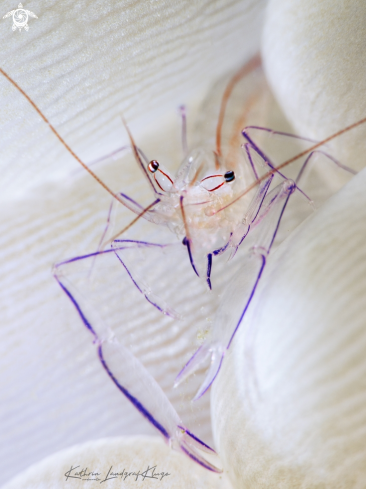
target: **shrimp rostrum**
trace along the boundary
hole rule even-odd
[[[130,319],[121,308],[122,283],[128,282],[140,296],[141,305],[178,322],[184,317],[191,303],[200,303],[201,296],[182,283],[179,267],[189,267],[192,280],[200,284],[202,296],[212,294],[220,287],[222,292],[212,325],[203,336],[201,344],[176,377],[175,386],[184,387],[186,378],[199,371],[200,384],[193,399],[199,399],[208,389],[220,370],[225,354],[242,322],[262,276],[271,250],[276,242],[284,238],[279,225],[289,215],[286,229],[298,224],[313,209],[312,182],[308,177],[316,167],[325,167],[325,183],[330,170],[351,176],[353,171],[340,163],[328,151],[326,143],[365,121],[360,121],[319,142],[256,126],[245,127],[249,112],[258,110],[263,89],[258,82],[245,85],[245,80],[254,77],[263,81],[259,58],[255,57],[228,82],[218,108],[217,126],[205,140],[188,151],[184,110],[182,114],[183,127],[182,132],[184,158],[174,177],[161,161],[147,158],[135,142],[126,124],[132,152],[151,193],[151,203],[146,207],[123,191],[115,193],[78,158],[33,102],[7,74],[2,72],[27,98],[66,148],[113,196],[107,224],[99,247],[94,253],[65,260],[54,266],[55,278],[76,309],[82,322],[92,336],[100,363],[117,388],[172,446],[181,450],[197,463],[210,470],[219,471],[215,452],[187,428],[158,382],[137,357],[133,345],[133,313]],[[144,220],[173,233],[172,239],[162,242],[124,238],[123,232],[138,220]],[[225,130],[227,107],[238,84],[244,80],[245,102],[238,110],[234,102],[234,118]],[[117,229],[110,224],[124,206],[137,216],[127,228]],[[129,322],[128,331],[122,339],[114,333],[119,324]],[[305,211],[290,212],[290,202],[296,198]],[[183,311],[173,300],[185,295]],[[225,272],[215,276],[215,267],[219,265]],[[278,161],[278,147],[282,150],[280,156],[286,160]],[[170,269],[170,275],[162,275],[162,269]],[[173,301],[167,300],[167,289]]]

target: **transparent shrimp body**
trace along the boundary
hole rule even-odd
[[[195,397],[200,398],[213,382],[220,368],[224,355],[232,340],[253,295],[278,229],[279,223],[290,196],[296,188],[296,183],[284,176],[277,176],[277,184],[273,173],[265,174],[272,167],[254,143],[237,148],[234,158],[232,150],[230,160],[218,156],[217,152],[200,148],[192,151],[184,160],[174,177],[155,159],[146,164],[147,177],[154,189],[156,199],[153,208],[143,214],[144,218],[156,224],[165,225],[175,234],[187,251],[187,257],[196,275],[207,283],[208,287],[212,288],[211,274],[215,257],[225,253],[233,258],[251,229],[259,226],[259,232],[242,263],[238,263],[241,272],[233,277],[223,298],[212,328],[204,342],[178,375],[175,385],[177,386],[200,367],[210,357],[210,365],[207,374]],[[135,273],[135,280],[144,292],[145,298],[161,311],[173,317],[178,317],[159,295],[151,292],[155,287],[154,281],[147,286]],[[242,196],[244,189],[257,181],[263,173],[264,177],[247,195]],[[235,171],[224,166],[227,160],[235,167]],[[112,246],[117,248],[122,243],[117,239]],[[136,145],[131,137],[131,142],[138,156]],[[124,257],[120,256],[121,261],[125,263]]]
[[[189,153],[180,166],[175,177],[171,176],[161,163],[154,160],[142,163],[155,197],[154,205],[145,212],[141,205],[130,196],[121,192],[119,196],[125,206],[152,223],[166,227],[179,239],[174,244],[154,243],[146,241],[115,239],[107,249],[59,263],[55,267],[54,276],[75,307],[82,321],[92,336],[101,365],[119,390],[161,434],[172,446],[179,449],[209,470],[218,471],[219,462],[213,450],[186,427],[165,393],[151,374],[132,352],[128,346],[115,335],[111,323],[113,303],[119,303],[118,287],[122,282],[131,281],[148,302],[160,312],[174,319],[181,319],[182,315],[164,298],[164,290],[160,289],[152,266],[146,267],[150,274],[141,273],[141,256],[145,253],[153,263],[173,250],[176,256],[181,256],[201,279],[205,288],[211,287],[210,279],[212,255],[215,250],[226,247],[241,217],[232,206],[220,213],[215,213],[229,203],[244,186],[244,174],[221,167],[217,169],[217,159],[213,151],[200,148]],[[119,318],[116,323],[123,321],[123,312],[119,311]],[[131,145],[135,149],[135,143],[131,139]],[[168,267],[166,259],[163,266]]]
[[[295,206],[296,223],[292,222],[294,217],[290,206],[290,219],[286,221],[285,225],[293,228],[314,210],[314,203],[310,195],[314,195],[314,181],[310,186],[306,179],[318,167],[323,167],[324,181],[319,180],[320,173],[316,174],[318,190],[323,197],[328,193],[327,182],[337,172],[344,184],[356,172],[343,164],[326,151],[317,149],[325,143],[318,142],[287,133],[250,125],[241,132],[245,141],[242,147],[246,156],[247,167],[252,169],[256,186],[245,184],[254,191],[249,200],[240,199],[244,194],[239,188],[230,203],[229,209],[240,201],[239,219],[235,219],[227,244],[213,254],[229,253],[232,259],[242,244],[249,237],[249,245],[241,257],[221,299],[210,334],[176,377],[176,387],[200,368],[209,358],[209,366],[204,379],[194,399],[200,398],[208,389],[216,377],[221,367],[225,354],[242,322],[260,281],[269,255],[277,236],[292,194],[296,194],[303,204]],[[276,146],[278,141],[287,154],[287,161],[277,165],[272,157],[272,146]],[[267,139],[267,144],[258,144],[259,135]],[[296,161],[292,168],[281,169]],[[299,210],[304,203],[305,212]],[[295,146],[300,142],[300,149]],[[224,205],[222,211],[228,208]]]
[[[201,345],[177,376],[175,386],[182,384],[187,378],[208,362],[208,368],[194,399],[199,398],[206,392],[219,372],[224,356],[240,326],[257,288],[291,194],[297,192],[308,202],[308,196],[301,194],[297,180],[272,170],[275,165],[252,136],[252,132],[261,128],[250,128],[243,132],[243,147],[221,144],[219,152],[214,145],[199,145],[186,156],[173,177],[160,161],[145,159],[130,134],[131,148],[155,199],[149,207],[143,207],[130,196],[120,192],[118,196],[120,201],[140,218],[169,229],[178,238],[174,244],[122,239],[115,239],[111,244],[111,249],[95,252],[98,262],[112,260],[104,269],[104,275],[114,288],[124,279],[131,280],[143,297],[158,311],[173,319],[182,319],[182,313],[165,300],[166,290],[172,288],[177,278],[174,273],[175,265],[171,266],[164,258],[170,249],[177,248],[181,260],[188,262],[197,276],[190,279],[202,282],[206,289],[212,287],[211,276],[215,258],[225,254],[230,258],[236,257],[234,272],[221,299],[211,328]],[[214,452],[186,428],[169,399],[151,374],[131,352],[114,337],[111,328],[102,328],[94,337],[101,363],[113,382],[141,413],[170,443],[210,470],[217,470],[218,462],[209,458]],[[104,320],[93,315],[97,299],[90,288],[69,286],[66,279],[72,275],[66,270],[70,262],[57,265],[55,276],[69,295],[86,326],[101,324]],[[163,269],[172,271],[170,284],[167,272],[163,283],[158,279],[160,272],[153,273],[153,264],[157,262],[153,255],[161,255]],[[94,266],[94,256],[84,256],[72,260],[89,268]],[[149,256],[151,265],[141,273],[140,261],[144,253]],[[177,290],[176,295],[186,294],[186,285]],[[278,133],[287,142],[291,135]],[[246,251],[237,260],[239,248]],[[307,159],[300,168],[307,167]],[[244,247],[250,237],[250,245]],[[249,193],[244,190],[252,187]]]
[[[124,281],[131,280],[138,290],[151,305],[164,314],[174,319],[181,319],[181,313],[164,300],[164,290],[159,290],[159,284],[151,272],[151,277],[141,272],[140,258],[145,252],[154,263],[153,257],[166,254],[172,249],[179,248],[177,252],[185,255],[184,259],[199,277],[206,289],[211,287],[210,276],[213,256],[221,254],[228,248],[231,239],[247,214],[254,207],[246,204],[252,200],[251,196],[234,205],[228,205],[247,185],[256,179],[250,166],[235,164],[235,170],[225,167],[214,151],[201,148],[191,151],[179,167],[175,177],[171,176],[161,163],[154,160],[142,162],[135,144],[131,137],[131,145],[154,194],[154,205],[147,210],[131,197],[121,192],[119,196],[125,206],[148,221],[168,228],[178,239],[176,244],[153,243],[145,241],[115,239],[109,248],[59,263],[55,266],[55,277],[75,307],[82,321],[92,336],[99,360],[109,377],[124,395],[172,446],[180,449],[194,460],[210,470],[218,470],[219,463],[213,451],[187,428],[164,392],[151,374],[133,354],[130,348],[117,338],[111,325],[112,303],[118,303],[118,285]],[[238,147],[238,153],[244,161],[243,151]],[[119,323],[124,318],[119,314]],[[150,265],[148,271],[153,272]]]
[[[227,155],[223,157],[225,146],[219,142],[220,129],[217,133],[216,145],[207,146],[198,144],[196,149],[189,152],[173,178],[160,162],[143,158],[127,128],[136,161],[146,178],[155,200],[146,208],[124,192],[115,193],[79,159],[28,96],[26,96],[63,145],[92,176],[118,201],[137,215],[136,219],[143,218],[152,223],[169,228],[178,239],[173,243],[155,243],[144,240],[114,239],[106,250],[101,247],[95,252],[63,261],[55,265],[54,276],[73,305],[94,343],[98,360],[108,376],[118,389],[172,446],[179,449],[207,469],[219,472],[218,461],[214,451],[187,428],[158,382],[134,354],[128,336],[120,340],[114,331],[116,325],[125,325],[124,311],[120,307],[124,291],[120,284],[127,282],[134,285],[143,298],[162,314],[174,319],[180,319],[182,314],[163,298],[167,288],[172,288],[179,279],[178,273],[169,281],[159,281],[159,256],[166,270],[171,269],[184,260],[201,280],[204,289],[211,288],[211,272],[214,258],[226,253],[230,258],[237,257],[239,248],[246,251],[235,264],[235,270],[222,297],[210,332],[196,352],[177,376],[177,386],[209,359],[209,368],[195,398],[201,397],[215,379],[224,357],[255,293],[291,195],[295,193],[309,200],[298,184],[320,143],[305,151],[306,158],[296,175],[291,178],[275,169],[275,162],[252,137],[252,130],[259,130],[272,136],[274,132],[260,127],[243,130],[243,148],[229,140]],[[258,58],[239,72],[241,77],[257,68],[259,64]],[[224,94],[223,101],[227,101],[238,78],[236,74]],[[233,134],[239,136],[245,120],[240,113]],[[152,263],[141,273],[142,255],[148,256]],[[276,133],[288,142],[293,136],[283,133]],[[172,250],[175,261],[172,267],[168,259]],[[102,237],[103,242],[108,240],[108,225]],[[2,72],[14,86],[24,93],[10,77]],[[190,287],[178,287],[176,296]],[[252,240],[246,250],[242,243],[248,241],[247,236]],[[333,164],[340,166],[334,158],[330,158]]]
[[[209,282],[208,262],[214,253],[228,246],[231,237],[243,218],[243,202],[236,206],[228,206],[238,193],[243,190],[245,184],[251,183],[244,175],[243,166],[235,171],[218,165],[216,153],[203,149],[196,149],[185,158],[174,178],[154,160],[148,165],[158,187],[158,202],[154,208],[155,223],[166,225],[188,249],[188,254],[195,273]],[[227,206],[224,211],[219,212],[222,208]]]

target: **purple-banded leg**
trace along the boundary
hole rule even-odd
[[[273,161],[271,161],[270,155],[261,148],[254,140],[253,136],[248,133],[252,130],[256,130],[261,133],[266,134],[271,138],[275,136],[280,136],[286,138],[290,141],[301,141],[305,143],[313,144],[319,142],[312,139],[299,136],[289,133],[280,131],[276,131],[271,129],[258,126],[248,126],[241,132],[244,138],[251,146],[262,158],[265,163],[272,169],[274,169],[275,165]],[[278,171],[278,173],[286,179],[285,175]],[[297,148],[294,152],[298,152]]]
[[[253,137],[249,133],[250,130],[256,130],[267,135],[272,139],[277,136],[282,137],[290,141],[299,141],[308,143],[313,144],[317,142],[317,141],[307,138],[302,137],[288,133],[279,131],[275,131],[270,129],[257,126],[247,126],[242,132],[243,137],[248,141],[244,146],[249,154],[250,148],[258,155],[265,166],[270,170],[275,170],[275,173],[281,177],[285,180],[292,178],[286,175],[285,171],[289,169],[281,170],[276,170],[276,164],[272,160],[268,152],[263,149],[255,142]],[[311,200],[304,191],[300,188],[298,188],[299,192],[310,202]],[[296,184],[298,179],[293,178]],[[298,149],[296,149],[294,153],[298,153]]]
[[[176,378],[175,387],[198,369],[206,360],[210,357],[210,366],[203,382],[194,399],[200,398],[208,389],[218,374],[226,351],[229,347],[237,330],[242,322],[246,312],[254,295],[266,264],[266,260],[274,241],[284,212],[290,196],[296,188],[296,184],[291,180],[286,180],[266,195],[254,222],[257,234],[255,244],[246,254],[242,263],[225,290],[213,324],[210,338],[205,341],[183,368]]]
[[[352,175],[358,174],[356,173],[358,172],[341,163],[330,154],[322,150],[315,150],[310,152],[303,164],[296,178],[295,183],[298,184],[308,167],[311,161],[315,157],[313,156],[322,155],[333,163],[337,167]]]
[[[228,249],[230,253],[230,260],[234,257],[239,247],[249,232],[258,215],[269,188],[275,175],[271,174],[258,185],[255,194],[250,203],[248,208],[244,214],[240,223],[231,234],[227,243],[219,249],[213,251],[213,253],[207,256],[208,265],[207,268],[207,279],[206,279],[210,289],[211,289],[211,282],[210,278],[212,265],[212,255],[217,256],[222,254]],[[260,167],[264,167],[266,164],[258,153],[255,155],[260,159],[257,162],[253,157],[253,148],[248,143],[242,146],[244,150],[255,180],[259,178]]]
[[[257,166],[267,167],[267,170],[276,170],[276,166],[270,155],[274,152],[271,145],[275,141],[281,143],[282,147],[286,149],[289,159],[299,153],[300,149],[292,144],[300,141],[305,144],[313,145],[316,141],[298,136],[292,134],[255,126],[249,126],[243,130],[243,135],[247,141],[243,146],[257,179],[260,174],[260,168]],[[330,154],[323,150],[316,150],[311,152],[307,155],[303,155],[294,168],[291,166],[283,168],[281,171],[276,171],[272,175],[277,175],[284,180],[288,179],[287,173],[291,173],[296,186],[297,191],[305,198],[314,211],[314,200],[318,203],[323,201],[329,194],[330,189],[326,181],[322,182],[319,174],[316,175],[316,181],[312,180],[312,184],[304,186],[303,177],[305,173],[309,175],[309,169],[311,161],[317,156],[322,156],[323,160],[322,165],[327,159],[333,167],[351,175],[357,173],[350,168],[342,164]],[[253,222],[244,217],[242,226],[238,226],[232,239],[231,245],[233,248],[232,256],[234,256],[240,244],[247,235]],[[260,134],[268,136],[266,140],[262,142],[265,147],[264,149],[258,145],[250,131],[256,131]],[[332,182],[330,186],[334,193],[337,183],[337,178],[335,181],[330,178],[328,183]],[[261,186],[265,185],[266,179],[258,185],[257,194],[259,197],[261,190]],[[304,206],[298,215],[303,217],[307,213]],[[254,198],[247,212],[247,215],[251,210],[252,206],[256,204],[256,198]],[[254,165],[259,160],[260,165]],[[294,219],[289,227],[293,226]],[[344,184],[344,176],[342,180]]]
[[[209,253],[207,256],[207,264],[206,281],[208,286],[211,291],[212,289],[211,279],[212,261],[212,253]]]
[[[254,196],[250,203],[248,208],[243,216],[241,223],[235,229],[230,239],[229,244],[231,254],[230,259],[234,257],[239,247],[248,234],[259,213],[271,184],[275,174],[271,174],[258,185]],[[259,178],[259,165],[263,167],[266,164],[261,155],[255,151],[249,143],[246,143],[243,147],[248,159],[251,168],[252,168],[255,180]],[[259,156],[260,162],[256,162],[252,153],[253,150]]]
[[[272,139],[277,136],[282,137],[287,141],[298,141],[312,145],[318,141],[312,139],[306,138],[289,133],[279,131],[275,131],[270,129],[257,126],[247,126],[242,132],[243,137],[248,141],[248,143],[262,159],[268,167],[269,169],[274,170],[276,166],[267,150],[263,150],[254,140],[253,136],[249,134],[251,130],[256,130],[264,134],[268,134],[269,138]],[[296,177],[294,176],[293,178],[297,186],[299,182],[310,162],[314,157],[316,155],[322,155],[334,164],[334,166],[347,172],[353,175],[357,173],[349,167],[340,163],[337,159],[327,152],[323,150],[315,150],[308,154],[301,165],[300,170]],[[289,178],[286,174],[289,169],[287,167],[279,171],[278,169],[276,173],[285,179]],[[294,156],[300,151],[297,147],[293,154],[288,156]],[[298,188],[298,189],[304,196],[310,200],[302,189]]]
[[[116,387],[153,426],[173,448],[180,450],[202,466],[213,471],[221,471],[217,468],[218,460],[215,452],[186,428],[172,404],[152,375],[124,344],[116,337],[111,326],[123,324],[124,316],[120,309],[123,298],[121,293],[124,289],[120,287],[122,281],[133,279],[130,270],[122,263],[120,258],[124,254],[136,253],[142,248],[155,250],[160,246],[161,252],[165,250],[164,245],[127,241],[114,244],[114,248],[71,259],[55,265],[54,275],[60,286],[74,306],[82,322],[92,336],[98,358],[103,368]],[[89,268],[95,260],[94,280],[91,284],[89,278]],[[143,294],[147,294],[140,282],[135,279],[135,285]],[[98,274],[101,269],[106,272],[106,276]],[[151,294],[147,299],[152,303]]]
[[[164,299],[164,287],[160,287],[160,291],[156,291],[157,285],[152,276],[151,279],[146,272],[141,276],[139,269],[141,265],[141,257],[142,253],[149,255],[148,259],[151,263],[159,261],[159,255],[161,255],[161,263],[169,251],[175,251],[176,255],[181,252],[183,247],[180,243],[168,244],[161,244],[132,240],[115,240],[111,245],[118,260],[137,289],[150,304],[163,314],[174,319],[182,319],[182,315],[175,309],[168,304]]]

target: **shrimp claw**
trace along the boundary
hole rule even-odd
[[[119,341],[91,301],[86,300],[80,284],[74,285],[63,273],[63,268],[69,266],[76,266],[76,276],[80,277],[83,268],[93,260],[95,253],[66,261],[55,265],[54,274],[57,281],[76,309],[84,325],[91,334],[96,347],[98,360],[109,377],[118,389],[150,423],[172,447],[183,452],[206,469],[216,472],[220,472],[218,456],[214,450],[203,442],[186,428],[170,401],[158,383],[140,361]],[[107,260],[116,259],[114,249],[96,253],[98,257]]]

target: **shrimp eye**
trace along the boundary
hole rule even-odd
[[[155,160],[153,160],[149,162],[148,168],[151,173],[155,173],[158,170],[159,166],[159,162]]]
[[[224,178],[226,182],[231,182],[235,179],[235,175],[234,171],[230,170],[228,171],[224,174]]]

